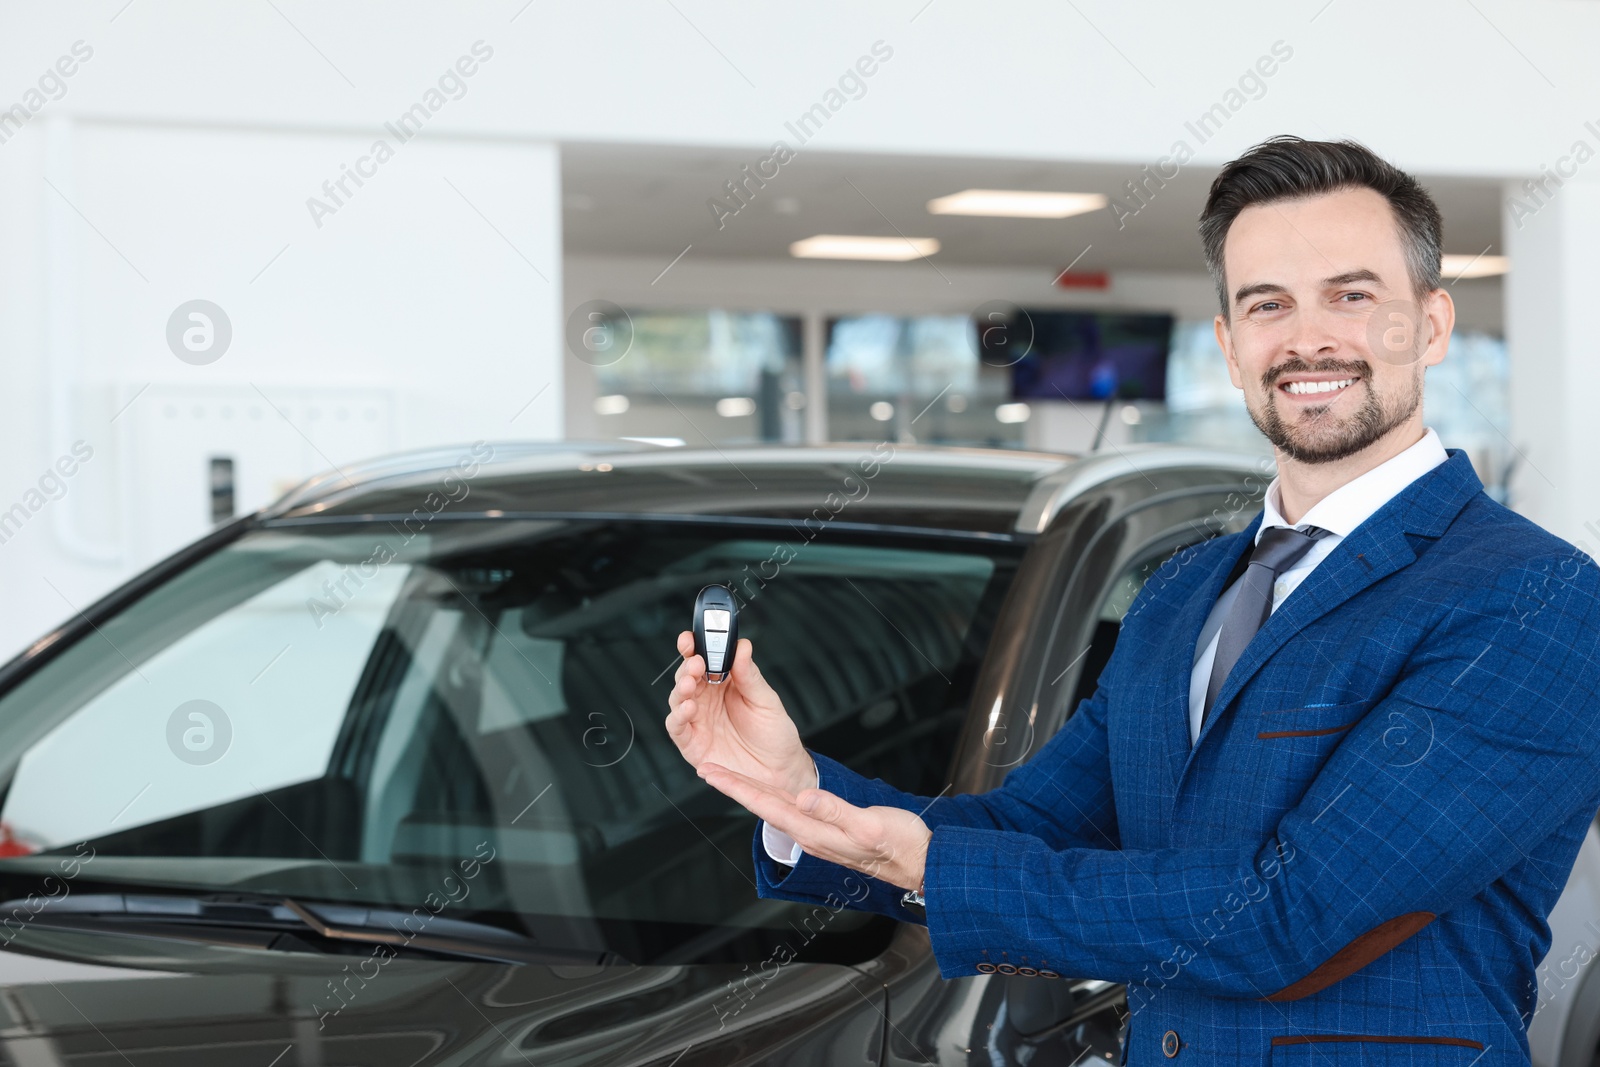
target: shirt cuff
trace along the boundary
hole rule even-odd
[[[777,862],[792,865],[796,864],[802,854],[802,850],[798,844],[791,836],[763,821],[762,826],[762,841],[767,854]]]

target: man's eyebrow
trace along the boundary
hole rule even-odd
[[[1360,282],[1371,282],[1381,286],[1385,284],[1380,276],[1370,269],[1359,269],[1335,275],[1322,279],[1321,284],[1324,288]],[[1279,283],[1261,282],[1240,287],[1235,294],[1235,306],[1254,296],[1277,293],[1288,293],[1287,288]]]
[[[1253,296],[1272,293],[1287,293],[1287,289],[1278,283],[1263,282],[1240,287],[1235,294],[1235,306],[1241,304]]]
[[[1322,286],[1330,287],[1358,282],[1369,282],[1381,285],[1385,284],[1380,276],[1372,270],[1366,269],[1359,269],[1328,277],[1322,280]]]

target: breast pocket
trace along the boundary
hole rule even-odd
[[[1325,741],[1340,737],[1362,720],[1374,702],[1371,698],[1351,701],[1330,703],[1310,703],[1302,706],[1263,711],[1254,716],[1251,724],[1257,741],[1284,744],[1309,741]]]

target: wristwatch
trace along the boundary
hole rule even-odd
[[[908,906],[913,905],[925,908],[925,900],[924,896],[925,884],[925,877],[919,884],[917,890],[909,890],[904,893],[901,899],[902,905]]]

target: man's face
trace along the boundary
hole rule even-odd
[[[1244,208],[1230,227],[1224,245],[1224,276],[1231,317],[1216,319],[1216,330],[1234,385],[1242,388],[1251,420],[1283,455],[1304,463],[1329,463],[1361,451],[1405,423],[1419,422],[1424,368],[1443,359],[1454,318],[1452,301],[1442,288],[1417,301],[1412,289],[1397,221],[1383,195],[1365,187]]]

